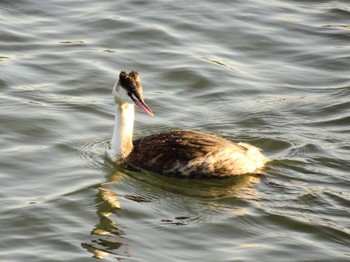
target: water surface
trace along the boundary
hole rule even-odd
[[[1,227],[0,261],[11,261],[170,261],[350,261],[349,189],[350,57],[350,7],[347,1],[171,1],[34,1],[6,1],[0,1],[0,41],[1,142],[0,175]],[[178,179],[124,169],[107,160],[105,150],[112,134],[114,114],[111,90],[120,70],[138,70],[141,74],[146,102],[156,115],[152,118],[137,110],[135,138],[174,128],[193,129],[221,135],[231,140],[247,142],[264,149],[265,154],[273,160],[269,165],[267,181],[253,175],[221,180]]]

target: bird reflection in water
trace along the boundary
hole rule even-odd
[[[97,210],[96,214],[99,218],[99,222],[91,231],[92,240],[87,243],[82,243],[82,247],[91,253],[92,253],[94,258],[102,259],[111,254],[117,258],[117,261],[122,261],[122,258],[130,257],[131,256],[128,244],[127,244],[123,238],[125,233],[120,227],[115,220],[119,210],[120,210],[120,203],[116,192],[106,188],[106,185],[119,181],[124,175],[122,172],[118,171],[112,177],[110,182],[101,183],[97,187],[98,192],[96,196]]]
[[[258,176],[249,175],[228,179],[216,179],[218,180],[206,179],[202,180],[192,179],[171,178],[147,172],[142,174],[142,181],[147,181],[151,184],[156,184],[167,192],[174,195],[174,201],[179,198],[207,198],[207,201],[203,202],[198,207],[202,210],[194,210],[193,213],[179,214],[179,210],[174,210],[174,218],[169,218],[168,214],[159,214],[159,223],[168,225],[181,226],[202,221],[209,221],[218,218],[214,217],[207,217],[207,214],[216,214],[221,215],[228,212],[238,215],[244,214],[250,211],[238,206],[226,202],[231,196],[235,204],[235,199],[245,199],[249,201],[259,198],[259,192],[256,188],[256,185],[261,183],[264,176],[256,175]],[[125,199],[140,203],[153,201],[147,198],[142,197],[142,193],[135,195],[124,194],[123,196],[118,196],[114,185],[130,179],[133,181],[140,179],[140,172],[129,172],[121,167],[117,172],[109,176],[107,181],[96,186],[97,192],[96,198],[97,214],[99,221],[91,231],[91,240],[82,244],[83,248],[92,253],[94,258],[103,259],[109,255],[113,256],[117,261],[121,261],[132,256],[131,249],[127,241],[125,229],[125,225],[121,226],[118,222],[120,218],[121,204],[118,198]],[[155,192],[154,200],[163,197]],[[205,212],[212,209],[216,209],[216,212]],[[161,202],[162,205],[168,205],[167,203]],[[197,217],[200,213],[204,217]],[[154,205],[161,204],[155,201]],[[107,188],[111,186],[111,190]],[[222,203],[220,199],[224,200]]]

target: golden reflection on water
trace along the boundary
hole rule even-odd
[[[253,186],[257,184],[261,181],[260,176],[249,175],[245,175],[238,178],[234,178],[236,179],[230,183],[226,184],[222,182],[224,185],[217,186],[210,188],[209,193],[211,197],[236,197],[242,199],[251,199],[255,198],[259,196],[259,193]]]
[[[102,259],[111,254],[118,256],[118,262],[123,257],[131,257],[128,244],[124,242],[122,238],[125,233],[120,227],[115,220],[115,215],[121,207],[120,203],[118,199],[118,194],[114,191],[105,188],[106,185],[113,183],[118,183],[124,175],[122,172],[118,171],[111,178],[111,182],[101,183],[97,188],[98,192],[96,196],[98,204],[96,213],[99,218],[99,221],[91,231],[92,240],[88,243],[82,243],[83,248],[92,253],[94,258]]]

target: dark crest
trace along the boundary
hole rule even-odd
[[[123,71],[121,71],[119,77],[119,81],[122,87],[126,89],[127,91],[129,96],[133,99],[134,99],[132,95],[138,99],[138,100],[143,101],[142,92],[142,87],[140,78],[139,73],[135,71],[131,71],[130,73]]]

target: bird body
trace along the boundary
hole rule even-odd
[[[196,131],[182,130],[170,131],[152,135],[133,141],[134,107],[134,103],[149,114],[153,116],[152,112],[143,100],[141,82],[137,72],[121,72],[119,78],[115,85],[113,90],[116,106],[116,112],[115,125],[112,139],[111,146],[107,152],[110,158],[114,161],[121,161],[131,165],[162,174],[189,177],[225,177],[241,175],[249,173],[261,173],[263,168],[268,160],[261,152],[261,149],[246,143],[235,143],[221,137]]]
[[[249,144],[241,143],[237,144],[218,136],[202,133],[197,131],[183,130],[177,130],[153,135],[133,141],[133,149],[126,159],[126,162],[144,169],[168,175],[173,175],[189,177],[222,177],[260,172],[260,170],[264,165],[267,159],[261,154],[261,150]]]

